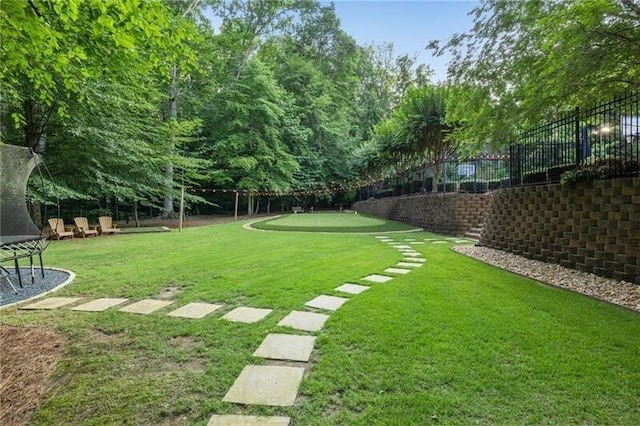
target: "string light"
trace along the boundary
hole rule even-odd
[[[194,193],[239,193],[244,195],[261,196],[298,196],[329,195],[357,190],[378,184],[384,184],[389,180],[403,178],[405,173],[412,170],[416,171],[427,166],[433,166],[437,162],[431,161],[412,167],[407,167],[403,169],[402,173],[381,173],[377,175],[367,175],[367,179],[356,179],[352,181],[343,180],[342,182],[332,181],[325,187],[321,186],[302,188],[285,191],[269,190],[267,187],[260,190],[236,189],[210,188],[191,188],[187,191]],[[493,161],[510,159],[509,154],[501,155],[488,155],[469,157],[450,158],[440,162],[468,162],[484,160]]]

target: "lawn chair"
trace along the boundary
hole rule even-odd
[[[78,235],[82,236],[82,238],[86,238],[88,236],[93,236],[97,237],[98,233],[97,226],[90,226],[86,217],[74,217],[74,221],[78,231]]]
[[[67,231],[62,218],[49,218],[48,221],[51,233],[50,238],[54,238],[58,240],[63,238],[68,237],[74,238],[74,234],[73,230]]]
[[[100,234],[107,234],[111,233],[112,234],[117,232],[117,225],[113,223],[112,218],[109,216],[103,216],[99,217],[99,219],[100,224],[98,228]]]

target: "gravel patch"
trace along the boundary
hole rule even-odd
[[[640,312],[640,285],[599,276],[571,269],[558,265],[525,258],[521,256],[498,250],[485,247],[471,246],[456,246],[451,248],[457,252],[500,268],[540,281],[544,283],[573,291],[631,309]]]
[[[38,266],[34,271],[35,282],[31,284],[31,275],[30,268],[20,268],[20,272],[22,279],[23,287],[19,287],[18,278],[13,268],[8,269],[10,273],[9,278],[18,292],[17,295],[9,285],[4,277],[0,277],[0,306],[8,305],[34,297],[51,290],[68,280],[70,276],[68,272],[52,269],[44,268],[44,278],[42,278],[41,272]]]

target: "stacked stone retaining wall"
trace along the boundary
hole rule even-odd
[[[430,193],[422,195],[382,198],[356,202],[352,208],[359,212],[366,213],[410,224],[417,227],[423,228],[429,231],[449,235],[462,235],[474,228],[481,228],[491,203],[492,194]]]
[[[559,184],[502,189],[495,192],[482,234],[481,243],[486,246],[507,251],[534,259],[553,263],[606,277],[610,277],[640,284],[640,177],[596,181],[563,186]]]

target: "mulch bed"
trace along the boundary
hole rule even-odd
[[[48,329],[39,327],[19,327],[4,325],[0,325],[0,425],[27,425],[41,399],[51,387],[49,376],[53,371],[58,360],[62,357],[66,338]]]

